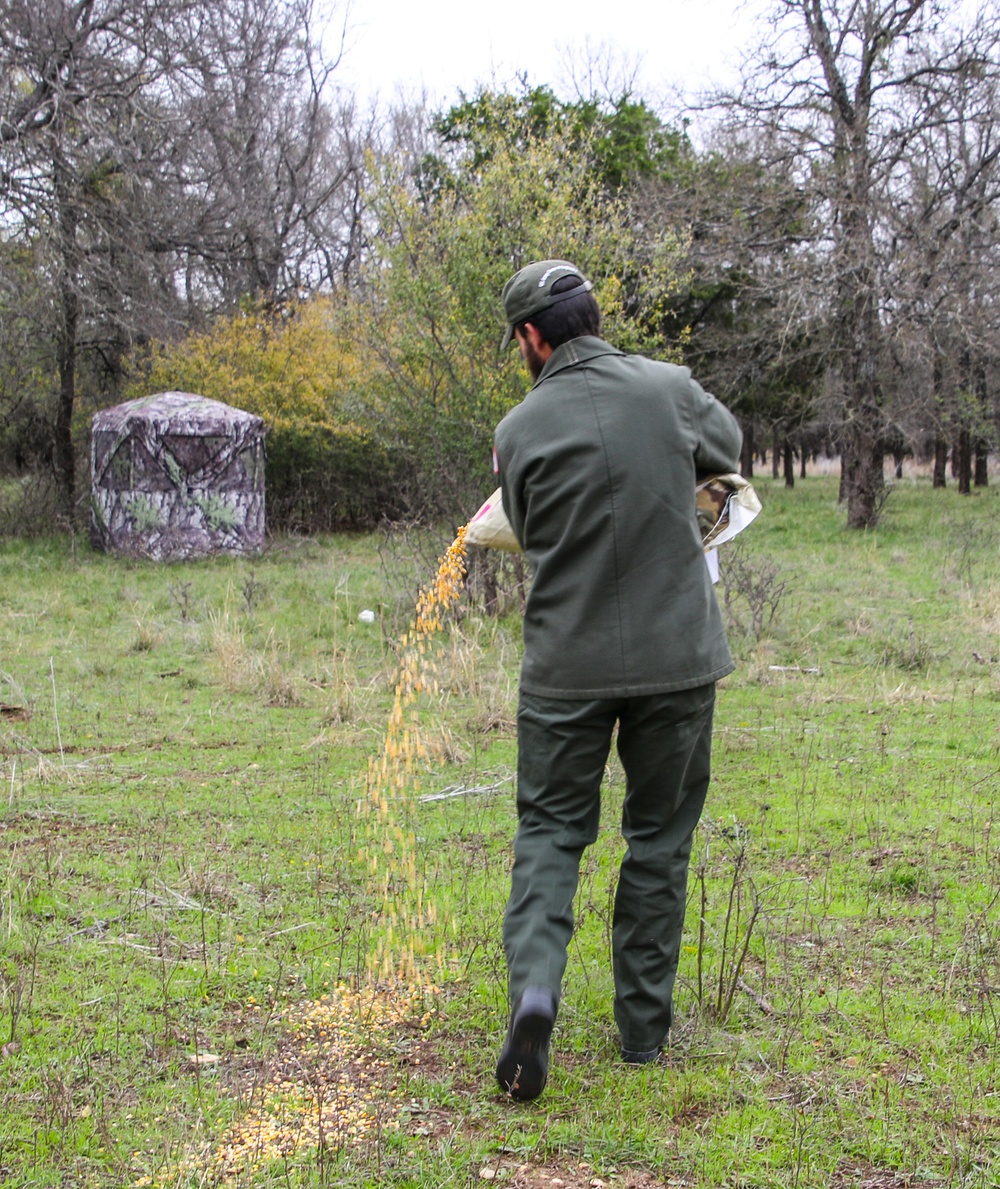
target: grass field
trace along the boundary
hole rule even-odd
[[[610,910],[619,851],[620,766],[609,764],[601,838],[585,857],[549,1088],[535,1104],[515,1105],[496,1093],[492,1070],[507,1018],[500,933],[512,831],[519,617],[488,618],[466,602],[419,660],[439,683],[407,708],[405,725],[431,757],[397,766],[386,789],[367,773],[383,754],[404,649],[398,642],[433,551],[370,538],[278,539],[263,558],[165,566],[109,559],[67,539],[0,545],[0,1182],[3,1186],[404,1185],[830,1187],[994,1186],[1000,1182],[1000,502],[995,485],[964,499],[914,476],[896,484],[878,532],[848,534],[832,477],[783,486],[757,480],[765,512],[723,562],[737,672],[719,686],[713,792],[696,842],[673,1046],[661,1065],[631,1069],[617,1063],[609,965]]]

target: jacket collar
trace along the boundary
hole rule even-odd
[[[587,361],[600,355],[623,355],[624,353],[596,336],[581,336],[570,340],[556,348],[544,365],[534,386],[536,387],[556,373],[567,368]]]

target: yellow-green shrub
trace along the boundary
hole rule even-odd
[[[269,521],[273,527],[303,529],[368,528],[394,511],[394,494],[399,488],[399,464],[378,439],[361,411],[368,403],[360,398],[361,388],[372,383],[373,360],[362,360],[354,344],[349,310],[332,298],[317,298],[274,314],[253,308],[216,322],[210,330],[173,344],[158,344],[135,371],[128,396],[171,390],[191,391],[261,416],[267,428],[267,492]]]

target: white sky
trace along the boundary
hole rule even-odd
[[[525,70],[531,85],[548,84],[567,99],[575,96],[571,62],[578,72],[588,60],[611,59],[611,84],[637,70],[634,94],[654,104],[679,86],[690,92],[732,79],[741,48],[755,26],[750,13],[741,0],[536,0],[486,4],[470,0],[350,0],[344,58],[336,80],[363,100],[376,95],[387,102],[401,95],[414,100],[425,90],[432,106],[454,102],[460,88],[469,95],[479,83],[509,85]],[[581,90],[591,92],[585,78]],[[749,7],[760,11],[759,0]]]

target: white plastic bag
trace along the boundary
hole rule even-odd
[[[760,501],[751,484],[740,475],[733,473],[708,477],[696,484],[696,502],[699,525],[705,547],[715,547],[732,539],[749,525],[761,511]]]
[[[471,519],[466,530],[464,543],[513,552],[523,552],[503,509],[501,488],[497,488]]]

